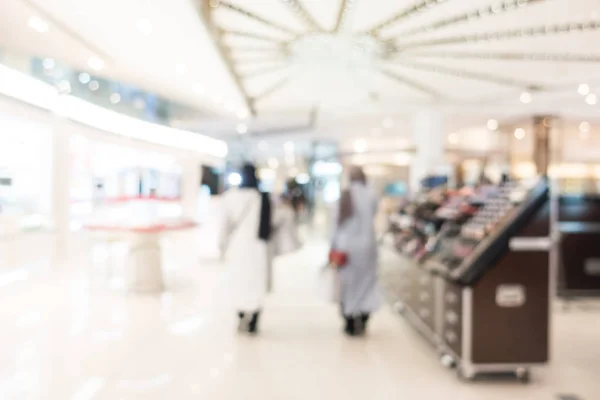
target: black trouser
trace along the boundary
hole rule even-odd
[[[260,311],[256,311],[256,312],[249,313],[243,312],[238,312],[238,316],[240,320],[244,320],[245,318],[249,318],[249,321],[247,327],[247,331],[251,333],[256,333],[258,329],[259,318],[260,316]]]

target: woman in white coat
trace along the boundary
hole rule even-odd
[[[268,242],[271,234],[271,204],[268,194],[259,192],[255,166],[248,164],[243,167],[242,176],[242,182],[239,188],[232,188],[223,195],[222,249],[224,256],[231,268],[232,284],[232,293],[235,306],[238,312],[240,332],[257,333],[260,314],[267,291],[269,260]]]
[[[345,322],[344,330],[347,335],[354,336],[363,335],[372,312],[376,311],[382,301],[378,281],[378,254],[377,241],[374,226],[374,220],[377,213],[378,201],[375,191],[368,185],[366,177],[362,169],[354,166],[350,171],[350,184],[348,189],[342,192],[336,216],[332,245],[334,249],[347,254],[347,263],[339,269],[341,281],[341,307]]]

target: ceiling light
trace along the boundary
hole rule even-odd
[[[520,95],[520,101],[524,104],[528,104],[532,102],[532,94],[526,91]]]
[[[177,64],[176,69],[177,74],[182,75],[186,73],[187,69],[186,65],[184,64]]]
[[[587,121],[582,121],[579,126],[579,130],[582,132],[590,132],[591,128],[591,124]]]
[[[289,141],[284,144],[284,151],[289,153],[293,153],[295,150],[295,146],[293,142]]]
[[[28,26],[39,33],[45,33],[49,31],[49,25],[46,21],[41,18],[36,16],[32,16],[28,21]]]
[[[248,132],[248,126],[245,124],[241,123],[237,125],[236,130],[239,134],[244,134]]]
[[[367,144],[366,140],[362,139],[357,139],[359,140],[354,141],[353,147],[355,152],[358,153],[362,153],[366,152],[367,148]]]
[[[91,78],[89,74],[84,72],[85,73],[80,73],[78,77],[80,83],[84,84],[88,84],[90,82]]]
[[[273,169],[277,169],[279,166],[279,161],[275,158],[271,158],[268,160],[268,164],[269,168]]]
[[[88,58],[88,66],[94,70],[98,71],[103,69],[105,65],[105,62],[100,58],[96,56],[92,56]]]
[[[585,84],[580,84],[578,87],[578,93],[581,95],[587,95],[590,93],[590,89],[589,85]]]
[[[586,100],[587,104],[592,105],[598,104],[597,103],[597,95],[592,93],[592,94],[587,95]]]
[[[248,117],[249,115],[249,113],[247,109],[243,108],[237,111],[237,117],[241,119],[244,119]]]
[[[494,131],[498,129],[499,128],[499,124],[497,120],[493,119],[489,119],[487,123],[487,128],[492,131]]]
[[[112,93],[110,96],[110,102],[113,104],[117,104],[121,101],[121,97],[119,93]]]
[[[387,129],[389,129],[393,127],[394,125],[394,121],[392,118],[388,117],[386,117],[382,122],[382,126]]]
[[[456,144],[460,141],[459,140],[458,134],[454,133],[453,133],[448,136],[448,142],[452,144]]]
[[[89,86],[90,90],[95,91],[97,91],[98,90],[100,86],[98,81],[94,80],[90,82],[88,86]]]
[[[522,140],[525,136],[525,130],[522,128],[516,128],[514,132],[514,137],[519,140]]]
[[[310,177],[309,175],[305,173],[300,173],[302,174],[298,174],[295,179],[296,183],[303,185],[304,184],[308,184],[310,181]]]
[[[145,18],[142,18],[137,21],[136,26],[138,30],[142,35],[147,36],[151,34],[153,30],[152,24],[149,20]]]
[[[54,68],[56,64],[54,60],[51,58],[45,58],[42,63],[44,68],[47,69],[52,69]]]
[[[241,185],[242,181],[242,177],[239,173],[235,172],[230,174],[229,173],[228,180],[229,185],[233,186],[237,186]]]

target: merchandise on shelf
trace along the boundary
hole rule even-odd
[[[470,378],[479,373],[513,371],[525,377],[530,365],[548,362],[550,287],[549,269],[551,244],[550,235],[549,189],[546,181],[542,179],[537,185],[530,187],[512,182],[497,186],[483,186],[476,189],[455,191],[441,190],[432,191],[406,206],[391,221],[396,247],[402,256],[402,264],[385,272],[385,277],[389,294],[396,306],[451,363],[457,365],[461,376]]]
[[[600,180],[591,179],[567,180],[557,180],[553,200],[557,211],[556,216],[558,229],[560,233],[557,295],[565,299],[600,296],[600,242]]]

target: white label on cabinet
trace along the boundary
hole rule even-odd
[[[509,241],[509,246],[512,251],[550,251],[552,244],[552,240],[548,237],[514,237]]]
[[[600,276],[600,259],[596,258],[590,258],[585,260],[584,265],[584,270],[587,275],[594,276]]]
[[[524,286],[516,284],[505,284],[497,287],[496,292],[496,304],[500,307],[507,308],[511,308],[520,307],[524,305],[526,301],[526,292]]]

